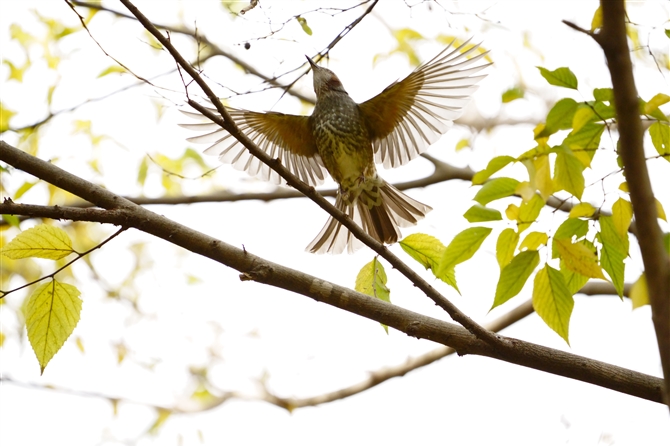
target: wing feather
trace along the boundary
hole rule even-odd
[[[261,113],[229,108],[229,112],[241,131],[263,151],[273,158],[279,158],[284,166],[310,186],[317,186],[323,183],[327,172],[317,151],[308,116],[291,115],[274,112]],[[220,161],[233,165],[236,169],[245,171],[251,175],[276,184],[285,184],[284,180],[264,163],[254,156],[238,141],[216,123],[208,122],[204,123],[180,124],[181,127],[198,132],[206,133],[186,139],[194,143],[211,144],[203,153],[218,156]],[[199,113],[188,111],[181,111],[187,116],[201,120],[205,118]],[[215,109],[210,109],[213,113],[217,113]]]
[[[474,54],[480,45],[475,45],[466,50],[469,40],[455,48],[449,47],[401,81],[391,84],[382,93],[359,105],[372,140],[376,163],[383,163],[386,168],[401,166],[425,151],[438,137],[446,132],[461,114],[470,97],[477,89],[476,85],[485,75],[473,76],[478,72],[491,64],[476,64],[488,53]]]

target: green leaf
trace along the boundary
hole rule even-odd
[[[598,263],[596,254],[582,242],[573,243],[566,239],[553,239],[560,256],[565,263],[565,266],[572,271],[584,276],[606,280]]]
[[[635,309],[649,304],[649,296],[647,283],[645,273],[642,273],[638,279],[632,286],[630,292],[630,298],[632,302],[632,308]]]
[[[613,88],[595,88],[593,91],[593,95],[595,100],[599,101],[612,103],[614,100]]]
[[[601,121],[613,118],[617,115],[613,104],[608,105],[601,101],[594,101],[589,102],[589,103],[593,109],[597,117],[594,121]]]
[[[20,220],[17,216],[5,214],[2,214],[2,219],[11,226],[16,228],[20,228]]]
[[[517,99],[520,99],[524,97],[525,92],[522,88],[518,87],[514,87],[505,91],[502,95],[502,103],[508,103],[513,101]]]
[[[666,37],[670,38],[670,29],[666,29],[664,32],[665,32]]]
[[[600,262],[604,270],[608,273],[619,296],[623,299],[624,279],[624,268],[625,270],[624,260],[628,254],[629,247],[628,232],[624,233],[624,238],[620,235],[616,227],[613,216],[600,216],[599,220],[600,226],[600,239],[603,246],[600,255],[601,257]]]
[[[562,67],[557,69],[553,71],[549,71],[548,69],[538,66],[537,68],[539,69],[542,76],[547,80],[550,85],[574,89],[578,89],[578,82],[576,77],[570,69],[566,67]]]
[[[566,138],[563,143],[563,145],[572,150],[574,154],[582,163],[585,167],[589,167],[592,160],[599,145],[602,134],[606,128],[604,124],[594,123],[590,123],[585,125],[579,130],[571,132]]]
[[[19,259],[31,257],[35,257],[56,260],[60,259],[74,252],[70,238],[65,231],[57,227],[45,224],[40,224],[19,234],[1,250],[2,254],[11,259]]]
[[[478,204],[475,204],[468,210],[464,213],[464,217],[471,223],[502,220],[502,216],[499,210],[490,208],[484,207]]]
[[[534,250],[531,250],[522,252],[515,256],[509,264],[503,268],[497,285],[495,297],[492,309],[504,303],[518,294],[521,290],[532,273],[539,263],[539,253]]]
[[[62,346],[73,331],[80,319],[82,301],[79,297],[80,293],[74,286],[54,280],[39,287],[31,294],[27,306],[26,323],[28,338],[40,364],[42,374],[49,362]]]
[[[542,245],[546,245],[548,240],[548,234],[541,232],[531,232],[525,237],[523,241],[519,247],[519,250],[523,250],[524,248],[530,250],[536,250]]]
[[[455,267],[456,265],[466,261],[472,257],[492,230],[485,227],[474,227],[464,230],[458,234],[447,247],[444,252],[438,268],[438,272],[436,276],[441,277],[443,273]]]
[[[560,336],[569,344],[569,324],[571,315],[574,305],[574,300],[565,282],[563,274],[559,271],[546,264],[535,276],[533,292],[532,294],[533,306],[538,315],[544,320],[546,324]]]
[[[544,200],[537,194],[534,194],[530,200],[522,204],[519,209],[519,215],[517,220],[518,224],[518,229],[520,233],[529,227],[533,223],[534,223],[545,204]]]
[[[558,228],[554,236],[554,239],[570,239],[575,235],[578,239],[585,236],[588,231],[588,222],[580,219],[574,218],[567,218]]]
[[[496,246],[496,257],[501,270],[508,265],[514,256],[514,253],[519,240],[519,234],[514,230],[510,228],[506,228],[501,233],[498,238]]]
[[[313,33],[310,27],[308,26],[307,21],[306,19],[300,16],[298,16],[297,19],[303,30],[307,35],[311,36]]]
[[[472,182],[473,185],[478,185],[483,183],[488,180],[491,175],[505,167],[509,164],[515,162],[515,158],[510,156],[498,156],[491,159],[485,169],[476,173],[473,177]]]
[[[579,159],[568,149],[560,146],[555,163],[555,170],[554,181],[557,189],[562,189],[574,195],[577,199],[581,200],[585,185],[583,171],[585,167]]]
[[[496,178],[487,181],[477,193],[473,199],[484,206],[491,201],[510,196],[514,194],[519,181],[515,179],[506,177],[502,177]]]
[[[387,277],[383,266],[378,260],[376,256],[372,261],[365,265],[358,273],[355,284],[355,290],[359,292],[367,295],[390,303],[390,291],[386,284],[387,284]],[[388,334],[388,329],[387,325],[382,324],[382,326]]]
[[[570,218],[585,217],[590,217],[594,214],[596,210],[590,203],[583,202],[574,206],[570,211],[569,216]]]
[[[574,116],[577,110],[578,105],[576,101],[570,98],[563,98],[555,104],[549,112],[547,116],[545,128],[535,137],[538,138],[547,137],[558,131],[572,128]]]
[[[438,267],[447,248],[435,237],[428,235],[419,233],[415,233],[406,237],[399,242],[402,249],[427,269],[430,269],[436,277],[452,287],[460,293],[456,283],[455,270],[453,267],[442,272],[438,276]]]
[[[658,153],[667,161],[670,161],[670,126],[667,124],[659,122],[655,122],[650,126],[649,131],[653,144]]]

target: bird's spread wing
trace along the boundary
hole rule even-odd
[[[308,117],[271,112],[261,113],[229,108],[229,113],[241,131],[272,158],[279,158],[282,164],[303,181],[311,186],[318,186],[324,182],[326,170],[316,148],[312,134]],[[183,128],[208,133],[187,139],[191,142],[212,144],[203,152],[213,155],[218,155],[220,160],[261,179],[279,184],[286,183],[278,174],[254,156],[240,143],[216,123],[209,122],[194,124],[180,124]],[[203,120],[203,115],[195,112],[182,111],[185,115]],[[210,109],[214,113],[219,113],[214,109]]]
[[[473,65],[487,54],[483,53],[467,58],[478,50],[479,44],[465,50],[469,40],[450,51],[451,45],[430,61],[418,68],[403,80],[392,84],[378,95],[359,105],[373,143],[376,163],[383,163],[386,168],[401,166],[420,154],[450,128],[454,120],[460,116],[471,95],[478,88],[474,85],[486,76],[472,76],[490,64]]]

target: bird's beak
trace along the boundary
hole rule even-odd
[[[309,63],[312,67],[313,68],[318,68],[318,66],[314,63],[312,59],[306,55],[305,56]]]

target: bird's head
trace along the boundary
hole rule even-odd
[[[320,67],[313,62],[307,55],[306,57],[312,68],[313,74],[313,80],[314,90],[318,98],[325,94],[332,92],[336,92],[347,93],[338,77],[331,70]]]

